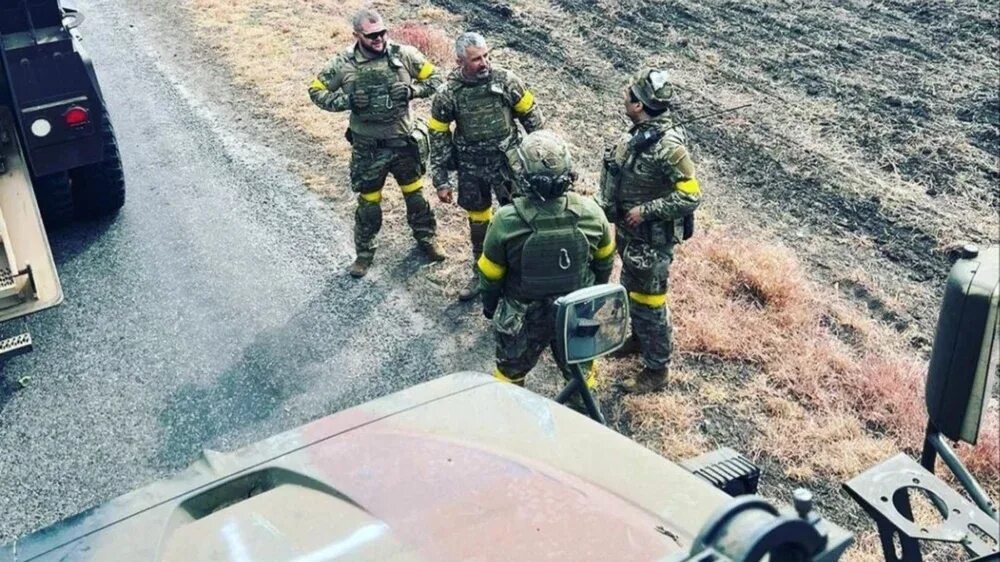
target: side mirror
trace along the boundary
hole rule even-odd
[[[992,375],[996,372],[1000,350],[998,343],[998,302],[1000,298],[1000,247],[992,246],[981,252],[970,246],[963,249],[963,253],[952,268],[946,285],[934,342],[926,386],[926,404],[930,425],[945,436],[953,440],[976,444],[991,385]]]
[[[566,365],[574,365],[592,360],[617,350],[626,342],[629,313],[627,293],[621,285],[604,284],[582,289],[560,298],[555,302],[556,308],[557,352]]]

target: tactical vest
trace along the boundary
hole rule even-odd
[[[515,298],[535,300],[564,295],[586,286],[589,280],[589,260],[590,248],[586,235],[578,228],[579,214],[569,207],[570,197],[566,197],[566,208],[556,216],[540,213],[532,208],[526,197],[520,197],[512,201],[516,211],[532,230],[522,246],[518,270],[507,276],[504,292]]]
[[[455,137],[460,144],[486,144],[497,146],[516,132],[511,109],[505,101],[502,85],[493,80],[480,85],[464,85],[456,91],[456,107],[457,123]]]
[[[355,77],[354,92],[364,92],[368,95],[370,102],[368,106],[353,112],[361,121],[373,123],[388,123],[403,119],[408,115],[409,105],[407,101],[396,101],[390,97],[390,86],[398,82],[409,83],[409,76],[399,55],[398,46],[390,45],[386,54],[361,64],[355,64]]]

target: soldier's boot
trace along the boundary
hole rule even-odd
[[[350,275],[355,278],[360,278],[366,275],[373,261],[371,257],[358,256],[349,269]]]
[[[419,241],[418,245],[428,259],[433,262],[440,262],[446,260],[447,256],[440,245],[434,238]]]
[[[646,367],[632,380],[624,381],[621,385],[621,390],[628,394],[639,394],[655,392],[663,389],[667,386],[668,370],[666,367],[660,368],[650,368]]]
[[[414,238],[418,241],[418,246],[431,261],[437,262],[445,260],[447,256],[435,239],[436,229],[436,220],[432,210],[420,190],[420,181],[409,185],[417,185],[416,189],[411,191],[409,186],[404,186],[404,202],[406,207],[407,221],[411,228]]]
[[[628,338],[623,346],[609,355],[611,358],[625,358],[637,354],[641,352],[641,345],[639,340],[634,334]]]
[[[466,286],[459,291],[459,300],[464,302],[471,300],[479,295],[479,279],[477,267],[477,263],[483,251],[483,247],[487,230],[489,223],[469,220],[470,234],[473,258],[472,272],[472,276]]]

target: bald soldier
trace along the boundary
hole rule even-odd
[[[429,148],[425,126],[411,118],[410,99],[431,97],[442,81],[437,70],[417,48],[390,41],[382,18],[375,10],[358,11],[352,20],[356,43],[345,52],[335,57],[310,85],[309,94],[314,104],[327,111],[351,111],[347,136],[353,147],[350,168],[352,190],[358,194],[355,224],[356,259],[350,269],[351,276],[363,277],[371,266],[377,246],[376,237],[382,226],[382,189],[390,172],[401,188],[405,201],[407,221],[419,246],[431,261],[442,261],[445,255],[436,241],[436,221],[428,202],[421,193]]]
[[[520,145],[521,137],[518,122],[527,134],[543,127],[543,117],[535,103],[533,95],[513,72],[492,65],[486,40],[480,34],[469,32],[458,37],[455,43],[457,67],[449,76],[442,90],[434,97],[429,125],[430,130],[432,177],[439,199],[447,203],[452,202],[454,188],[449,177],[449,170],[457,170],[458,205],[467,211],[473,257],[471,279],[458,295],[462,301],[473,299],[479,292],[475,265],[481,254],[488,224],[491,220],[493,197],[502,205],[510,203],[512,187],[505,151]]]
[[[617,356],[640,352],[644,369],[623,387],[626,392],[650,392],[665,388],[672,349],[672,329],[667,299],[669,268],[673,259],[675,246],[690,236],[693,228],[693,214],[701,200],[701,190],[695,175],[695,167],[685,147],[685,132],[673,124],[669,109],[673,89],[666,71],[645,69],[634,75],[623,92],[624,112],[635,125],[606,152],[602,174],[599,201],[609,220],[616,225],[616,246],[622,261],[621,282],[629,294],[632,336]]]

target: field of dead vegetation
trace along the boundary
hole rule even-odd
[[[998,240],[1000,201],[1000,40],[996,7],[979,1],[851,0],[834,2],[694,0],[412,0],[374,3],[386,15],[396,39],[416,44],[443,67],[451,66],[450,38],[466,29],[481,31],[496,47],[493,61],[525,76],[554,128],[572,141],[582,172],[581,192],[593,191],[602,145],[625,127],[619,105],[624,78],[643,65],[669,68],[680,87],[678,120],[749,102],[749,108],[687,127],[706,195],[697,236],[681,248],[672,274],[671,304],[676,330],[676,358],[669,390],[653,396],[622,399],[610,383],[637,370],[634,360],[603,361],[602,397],[617,428],[670,459],[678,460],[724,445],[738,449],[765,469],[761,493],[782,500],[798,485],[815,490],[821,510],[860,535],[849,561],[881,560],[869,521],[839,489],[839,483],[900,451],[918,453],[924,425],[923,380],[950,249],[966,240],[985,246]],[[299,162],[303,182],[330,200],[332,212],[350,218],[354,201],[347,184],[348,145],[343,139],[345,116],[321,113],[311,105],[304,90],[314,74],[352,39],[346,17],[363,4],[358,0],[184,0],[184,13],[194,37],[223,69],[258,117],[299,141],[286,151]],[[423,297],[423,307],[453,316],[455,330],[487,331],[474,307],[462,308],[452,300],[468,274],[465,217],[456,207],[435,204],[444,242],[454,259],[399,282]],[[1000,497],[1000,427],[995,398],[981,445],[960,452],[994,497]],[[387,196],[384,254],[409,251],[401,197]],[[530,379],[532,388],[549,393],[555,385],[551,364]],[[491,354],[488,340],[469,337],[474,354]]]

